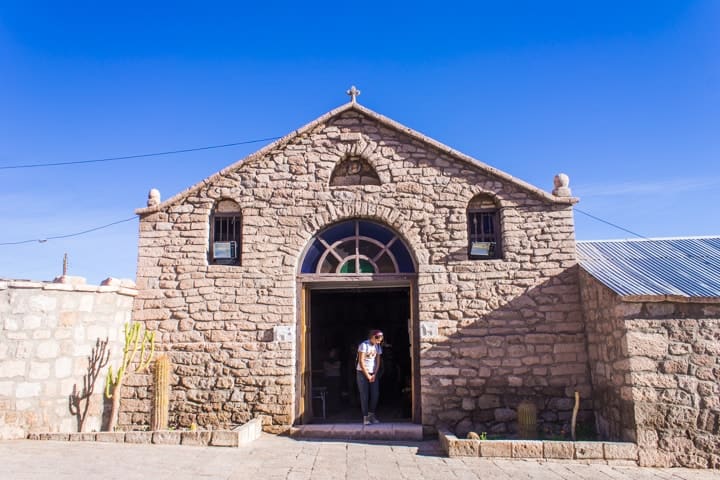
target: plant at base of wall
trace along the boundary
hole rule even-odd
[[[155,363],[154,380],[154,396],[152,426],[152,430],[161,430],[166,429],[168,424],[169,408],[170,373],[172,366],[169,357],[165,354],[156,359]]]
[[[112,406],[107,431],[115,431],[119,409],[121,389],[128,369],[132,368],[131,373],[138,373],[146,370],[150,364],[154,355],[155,343],[155,332],[144,331],[141,336],[142,325],[140,322],[126,323],[124,327],[125,343],[123,349],[123,357],[120,367],[115,371],[109,366],[105,394],[108,399],[112,399]]]
[[[81,392],[78,391],[77,384],[73,384],[73,390],[69,398],[69,410],[71,414],[76,416],[78,432],[82,432],[89,408],[90,398],[93,393],[95,384],[101,369],[108,364],[110,352],[107,348],[108,338],[101,341],[98,337],[95,347],[92,348],[90,356],[88,358],[88,370],[83,379],[83,387]]]

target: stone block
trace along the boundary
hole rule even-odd
[[[142,444],[148,444],[152,443],[152,438],[153,432],[147,431],[128,431],[125,435],[125,443]]]
[[[480,445],[480,451],[479,455],[482,457],[497,457],[512,458],[512,441],[492,440],[490,441],[479,441]]]
[[[21,377],[25,377],[26,366],[26,362],[18,360],[12,360],[8,361],[4,361],[0,363],[0,376],[3,378],[9,378],[18,376]]]
[[[55,441],[68,441],[69,439],[69,433],[48,433],[46,434],[41,434],[41,439]]]
[[[222,430],[217,430],[212,432],[212,436],[210,441],[210,445],[214,446],[235,447],[239,446],[239,436],[237,432]]]
[[[96,433],[70,433],[69,436],[69,441],[86,441],[90,442],[92,441],[96,441]]]
[[[633,443],[615,442],[603,442],[604,454],[604,458],[607,460],[628,460],[637,461],[638,457],[638,452],[637,445]]]
[[[534,441],[528,440],[526,441],[512,441],[512,458],[543,458],[543,441]]]
[[[72,372],[72,359],[65,357],[60,358],[56,359],[54,367],[55,378],[60,379],[66,378],[71,376]]]
[[[33,380],[44,380],[49,378],[50,374],[50,364],[42,362],[31,362],[29,374],[29,378]]]
[[[460,439],[453,435],[445,435],[446,439],[444,445],[445,446],[449,457],[478,457],[480,450],[480,440],[464,439]]]
[[[53,340],[41,341],[37,346],[36,356],[41,359],[53,359],[57,357],[59,352],[59,346],[57,342]]]
[[[667,355],[669,344],[668,340],[663,334],[652,334],[633,331],[629,331],[626,336],[627,342],[628,354],[632,356],[643,356],[651,358],[661,358]]]
[[[156,431],[152,432],[152,444],[176,445],[180,444],[181,436],[181,432],[177,431],[168,431],[165,430],[161,431]]]
[[[119,443],[124,443],[125,439],[125,432],[96,432],[96,442]]]
[[[249,421],[243,425],[233,430],[238,432],[239,436],[239,444],[243,444],[251,442],[261,437],[262,431],[262,422],[260,418],[256,418]],[[395,431],[395,437],[393,438],[397,438],[397,431]]]
[[[575,459],[604,459],[603,442],[577,442],[574,444],[575,448]]]
[[[543,441],[544,454],[544,458],[549,459],[574,459],[574,445],[572,442],[558,441]]]
[[[23,382],[17,384],[15,394],[17,398],[29,398],[36,397],[40,394],[42,387],[42,383],[37,383]]]
[[[189,431],[181,433],[181,445],[200,446],[205,446],[209,445],[212,433],[213,432],[207,431]]]

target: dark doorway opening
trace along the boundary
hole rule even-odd
[[[377,414],[382,422],[410,421],[412,417],[412,373],[410,331],[410,308],[409,287],[395,288],[366,288],[319,290],[312,290],[310,301],[310,363],[312,387],[312,410],[314,423],[331,423],[360,422],[361,416],[355,375],[356,367],[356,354],[358,345],[368,337],[368,330],[381,329],[385,336],[381,366],[380,387],[380,398]]]

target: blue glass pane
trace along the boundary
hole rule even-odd
[[[414,273],[415,271],[413,262],[412,258],[403,243],[399,238],[390,248],[391,253],[392,252],[396,259],[400,273]]]
[[[321,237],[331,245],[335,242],[343,238],[350,237],[355,235],[355,221],[347,221],[333,226],[328,229],[320,234],[320,238]]]
[[[301,271],[303,273],[315,273],[317,267],[317,263],[321,255],[325,249],[323,245],[316,239],[315,239],[308,249],[305,255],[302,266]]]
[[[373,222],[365,221],[360,221],[359,229],[360,235],[376,239],[384,244],[388,243],[395,235],[394,233],[387,228],[379,224]]]

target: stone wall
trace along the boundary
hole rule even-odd
[[[631,362],[627,350],[627,329],[624,323],[625,314],[634,310],[634,304],[626,304],[612,291],[597,281],[581,268],[580,272],[582,299],[585,315],[590,369],[592,377],[594,409],[597,433],[602,440],[636,441],[634,404],[631,385],[626,382],[631,374]]]
[[[587,307],[588,331],[600,332],[595,338],[589,334],[590,363],[599,362],[592,372],[597,396],[596,413],[608,422],[610,435],[636,436],[641,464],[656,466],[676,466],[720,468],[720,301],[706,301],[687,299],[671,301],[663,297],[625,298],[617,296],[587,274],[582,273],[583,298]],[[587,299],[600,299],[610,307],[602,310]],[[597,386],[610,383],[612,387],[605,390]],[[609,328],[613,332],[609,337],[602,336]],[[601,345],[609,339],[609,347],[604,350]],[[599,325],[591,328],[593,321]]]
[[[516,405],[526,397],[537,402],[541,421],[558,429],[569,422],[575,389],[580,391],[584,401],[580,419],[590,421],[590,387],[584,328],[577,280],[572,201],[555,198],[455,154],[372,115],[351,109],[329,116],[158,206],[141,210],[138,274],[134,318],[159,331],[160,348],[170,350],[176,373],[171,399],[171,421],[183,427],[193,422],[206,427],[222,427],[262,415],[268,430],[281,430],[295,422],[297,350],[294,334],[285,339],[275,335],[277,327],[297,328],[297,276],[304,249],[319,230],[335,222],[355,218],[373,219],[394,229],[406,243],[417,261],[417,313],[422,330],[419,365],[422,424],[431,427],[441,423],[457,430],[480,429],[501,433],[514,430]],[[466,207],[477,194],[490,194],[501,208],[503,259],[468,260]],[[241,207],[243,223],[242,266],[208,265],[208,222],[213,206],[221,199],[231,199]],[[348,155],[358,156],[375,170],[381,185],[330,185],[331,172]],[[137,377],[126,393],[121,421],[126,425],[149,423],[150,409],[146,378]]]
[[[123,324],[129,321],[135,290],[116,286],[96,286],[22,281],[0,280],[0,438],[21,438],[30,432],[77,432],[76,418],[70,413],[68,400],[75,384],[82,390],[83,376],[87,371],[89,355],[98,338],[107,339],[112,362],[117,363],[121,353]],[[86,431],[100,430],[103,408],[102,394],[105,376],[104,370],[96,384],[85,426]]]

